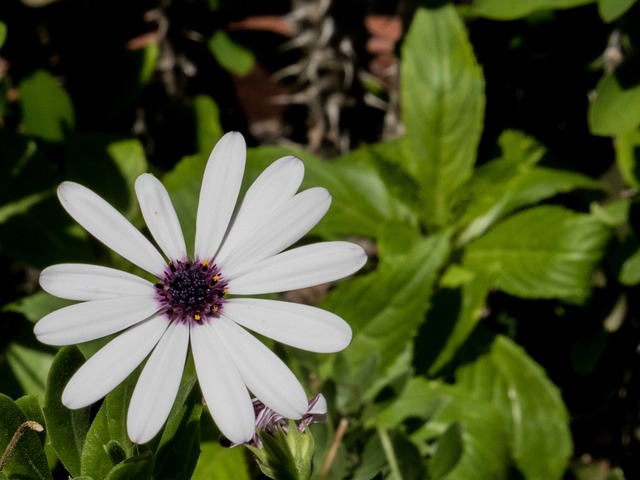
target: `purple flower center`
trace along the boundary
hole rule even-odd
[[[165,270],[164,276],[161,281],[155,284],[158,299],[168,317],[186,323],[192,321],[200,322],[219,317],[225,300],[227,282],[221,277],[220,270],[215,264],[211,265],[208,261],[194,262],[188,260],[171,262]]]

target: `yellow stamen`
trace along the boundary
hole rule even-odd
[[[201,315],[198,313],[197,313],[193,315],[194,320],[198,322],[201,321]]]

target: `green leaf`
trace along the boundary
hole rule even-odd
[[[192,477],[193,480],[207,480],[211,479],[222,480],[250,480],[250,477],[245,458],[245,449],[241,448],[225,448],[216,441],[209,441],[201,443],[201,453],[195,470]]]
[[[637,0],[598,0],[598,10],[601,17],[605,22],[609,23],[613,21],[619,17],[627,11]]]
[[[623,285],[632,286],[640,283],[640,250],[636,250],[634,253],[624,260],[619,273],[618,278]]]
[[[26,319],[35,324],[36,322],[49,313],[60,308],[70,305],[72,302],[55,297],[43,291],[40,291],[27,297],[24,297],[4,307],[2,311],[9,311],[22,314]]]
[[[437,275],[449,252],[449,236],[445,233],[440,233],[420,242],[402,259],[397,259],[391,264],[383,264],[374,272],[349,282],[342,283],[331,293],[323,304],[323,308],[342,316],[352,327],[354,335],[351,345],[342,354],[355,373],[372,358],[378,359],[377,367],[380,374],[391,367],[398,355],[410,345],[430,303],[431,291]],[[366,379],[366,386],[371,386],[371,376]]]
[[[560,207],[552,206],[544,206],[530,209],[512,216],[469,245],[464,255],[463,265],[472,270],[495,276],[495,286],[508,293],[526,298],[557,298],[575,302],[582,302],[589,295],[592,274],[602,254],[610,233],[609,228],[591,215],[578,214]]]
[[[19,83],[20,96],[20,103],[24,133],[52,142],[63,142],[75,128],[75,116],[71,100],[64,88],[60,86],[53,76],[44,70],[37,70]]]
[[[623,198],[623,199],[610,202],[605,205],[601,205],[597,203],[591,203],[591,214],[604,224],[610,227],[620,227],[628,221],[631,204],[631,198]]]
[[[443,226],[450,220],[455,194],[471,177],[483,123],[484,103],[484,82],[481,70],[477,64],[463,24],[452,5],[448,4],[438,9],[418,9],[415,15],[402,48],[401,99],[403,118],[406,129],[406,148],[401,163],[414,177],[423,190],[424,202],[424,218],[430,225]]]
[[[35,205],[53,193],[58,180],[58,176],[37,146],[36,142],[23,136],[19,136],[7,129],[0,129],[0,157],[3,161],[3,174],[0,178],[0,223],[4,223],[14,215],[25,214]]]
[[[127,458],[132,458],[135,448],[128,436],[126,425],[127,411],[130,399],[136,384],[140,369],[138,369],[123,382],[106,396],[87,433],[81,454],[81,474],[89,476],[96,480],[106,479],[114,466],[116,458],[113,454],[115,449],[114,442],[124,451]]]
[[[389,182],[389,177],[401,175],[398,168],[385,162],[376,147],[362,147],[332,162],[327,162],[308,156],[303,157],[306,172],[303,187],[322,186],[328,189],[332,196],[332,207],[314,232],[329,237],[338,235],[360,235],[375,238],[381,234],[381,228],[391,222],[397,225],[403,224],[409,227],[417,224],[416,215],[405,202],[396,196],[389,186],[400,182]],[[411,186],[407,181],[399,184],[408,190]]]
[[[0,22],[0,46],[1,48],[6,39],[7,33],[7,27],[5,23],[1,21]]]
[[[50,368],[52,364],[54,356],[50,351],[43,350],[42,348],[33,348],[13,341],[5,350],[4,353],[8,364],[25,393],[36,395],[40,398],[44,400],[45,389]]]
[[[411,178],[401,172],[397,165],[390,163],[388,156],[394,153],[401,154],[398,143],[362,147],[334,161],[325,161],[304,152],[269,146],[249,149],[248,154],[247,174],[245,180],[245,187],[263,170],[274,161],[282,156],[293,155],[301,158],[305,166],[305,176],[301,189],[319,186],[327,188],[332,196],[332,205],[328,212],[312,233],[328,237],[348,235],[358,235],[377,238],[384,225],[390,222],[398,224],[403,223],[410,227],[417,223],[416,215],[408,204],[408,200],[399,196],[408,190],[412,192]]]
[[[640,131],[636,130],[631,130],[618,136],[614,144],[616,153],[616,162],[619,168],[623,178],[627,184],[637,190],[640,189]]]
[[[187,248],[194,244],[195,235],[196,215],[202,179],[208,155],[199,154],[185,157],[175,166],[173,170],[164,175],[163,182],[169,193],[174,207],[177,213],[181,225]]]
[[[249,73],[253,67],[255,60],[253,53],[251,51],[235,41],[222,29],[218,29],[210,39],[208,43],[209,49],[219,64],[227,70],[239,76],[243,76]]]
[[[414,443],[421,444],[425,451],[429,451],[431,442],[444,434],[451,425],[459,424],[462,429],[463,453],[453,468],[448,471],[447,480],[495,480],[506,479],[509,462],[509,453],[504,422],[500,414],[492,404],[469,396],[465,390],[435,381],[431,382],[415,376],[393,403],[382,411],[371,423],[390,428],[409,419],[417,418],[429,420],[425,425],[412,433],[411,438]]]
[[[449,472],[453,470],[460,460],[464,451],[463,437],[462,439],[463,429],[459,424],[455,423],[448,427],[445,431],[439,438],[436,444],[435,450],[430,460],[429,465],[430,478],[437,480],[446,477]]]
[[[427,320],[420,328],[414,347],[414,364],[418,371],[435,375],[453,358],[460,347],[472,332],[481,316],[485,305],[487,295],[494,279],[489,275],[476,274],[465,270],[470,276],[459,286],[452,288],[443,288],[436,292],[432,300],[433,304],[427,314]]]
[[[635,129],[640,123],[640,70],[634,65],[628,63],[620,66],[612,73],[608,73],[603,76],[596,87],[596,96],[589,106],[588,117],[591,132],[596,135],[607,136],[614,136]]]
[[[74,476],[80,475],[80,460],[82,449],[89,426],[90,407],[73,410],[66,408],[61,402],[62,393],[68,381],[78,368],[84,363],[85,359],[77,347],[63,347],[55,357],[49,374],[43,410],[47,425],[50,442],[68,472]]]
[[[473,2],[473,6],[465,8],[464,12],[470,14],[500,20],[511,20],[524,17],[537,11],[551,9],[564,9],[571,8],[595,2],[597,0],[520,0],[516,1],[494,0],[477,0]]]
[[[535,166],[544,153],[544,149],[533,140],[516,132],[505,132],[501,137],[500,142],[504,155],[496,160],[487,163],[477,169],[469,186],[469,198],[465,212],[460,221],[462,225],[468,224],[458,240],[460,245],[483,234],[489,227],[509,213],[561,193],[565,193],[579,188],[590,189],[601,189],[601,185],[587,176],[577,173]]]
[[[84,134],[76,135],[69,141],[66,159],[68,167],[68,178],[84,185],[92,189],[109,201],[112,205],[130,217],[138,211],[137,200],[134,191],[134,184],[138,176],[147,171],[148,166],[142,145],[138,140],[110,134]]]
[[[45,444],[46,436],[46,424],[43,412],[40,406],[39,399],[34,395],[26,395],[19,398],[15,401],[16,404],[21,410],[29,421],[34,421],[41,425],[45,430],[42,432],[38,432],[43,445]]]
[[[456,377],[461,388],[465,388],[477,399],[490,401],[502,416],[510,432],[513,457],[519,469],[528,480],[547,480],[562,479],[572,452],[572,442],[568,414],[558,390],[549,379],[541,367],[537,364],[518,346],[506,337],[499,335],[489,344],[488,352],[484,342],[479,348],[482,353],[472,362],[457,368]]]
[[[196,384],[196,378],[194,377],[181,385],[174,404],[163,431],[156,453],[156,460],[154,468],[154,478],[170,478],[174,480],[190,480],[200,453],[200,419],[203,409],[201,402],[202,395]]]
[[[217,105],[212,98],[206,95],[197,95],[193,101],[193,107],[196,120],[196,137],[197,151],[208,155],[212,150],[219,139],[223,136],[224,132],[219,119],[220,113]]]
[[[15,433],[20,430],[20,435],[10,454],[2,472],[9,479],[52,480],[41,438],[35,430],[23,424],[29,420],[15,402],[7,396],[0,393],[0,452],[5,452]]]
[[[153,455],[149,450],[139,455],[129,458],[112,468],[105,480],[132,480],[130,479],[143,480],[152,479],[152,477],[154,459]]]

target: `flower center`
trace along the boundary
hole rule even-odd
[[[225,300],[227,282],[221,277],[219,268],[215,265],[210,265],[209,261],[193,262],[188,260],[184,262],[179,261],[171,262],[166,269],[163,279],[155,285],[159,302],[169,317],[185,323],[192,321],[201,322],[210,318],[218,318]]]

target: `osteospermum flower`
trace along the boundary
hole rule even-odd
[[[301,419],[308,410],[307,397],[300,383],[280,359],[245,329],[252,330],[282,343],[314,352],[336,352],[348,346],[352,332],[344,320],[329,312],[309,306],[273,300],[239,297],[298,289],[339,279],[357,271],[367,261],[363,249],[349,242],[321,242],[284,251],[314,227],[329,209],[330,195],[324,188],[311,188],[296,194],[303,178],[303,164],[294,157],[282,157],[265,170],[250,187],[239,207],[235,209],[245,164],[246,146],[240,133],[228,133],[216,145],[207,163],[200,192],[193,257],[189,257],[178,219],[165,187],[151,174],[140,175],[134,187],[147,228],[166,257],[159,252],[148,239],[101,197],[79,184],[64,181],[57,190],[62,205],[75,220],[102,243],[156,278],[154,282],[108,267],[78,264],[62,264],[45,268],[39,280],[44,290],[58,297],[82,302],[52,312],[35,325],[35,334],[41,342],[52,345],[71,345],[122,332],[91,357],[72,377],[61,396],[63,404],[73,409],[90,405],[111,391],[148,357],[132,395],[127,416],[127,430],[132,442],[145,443],[154,437],[165,423],[177,394],[188,350],[192,351],[201,390],[216,424],[227,438],[236,443],[248,442],[254,435],[255,417],[249,390],[269,408],[286,418]]]

